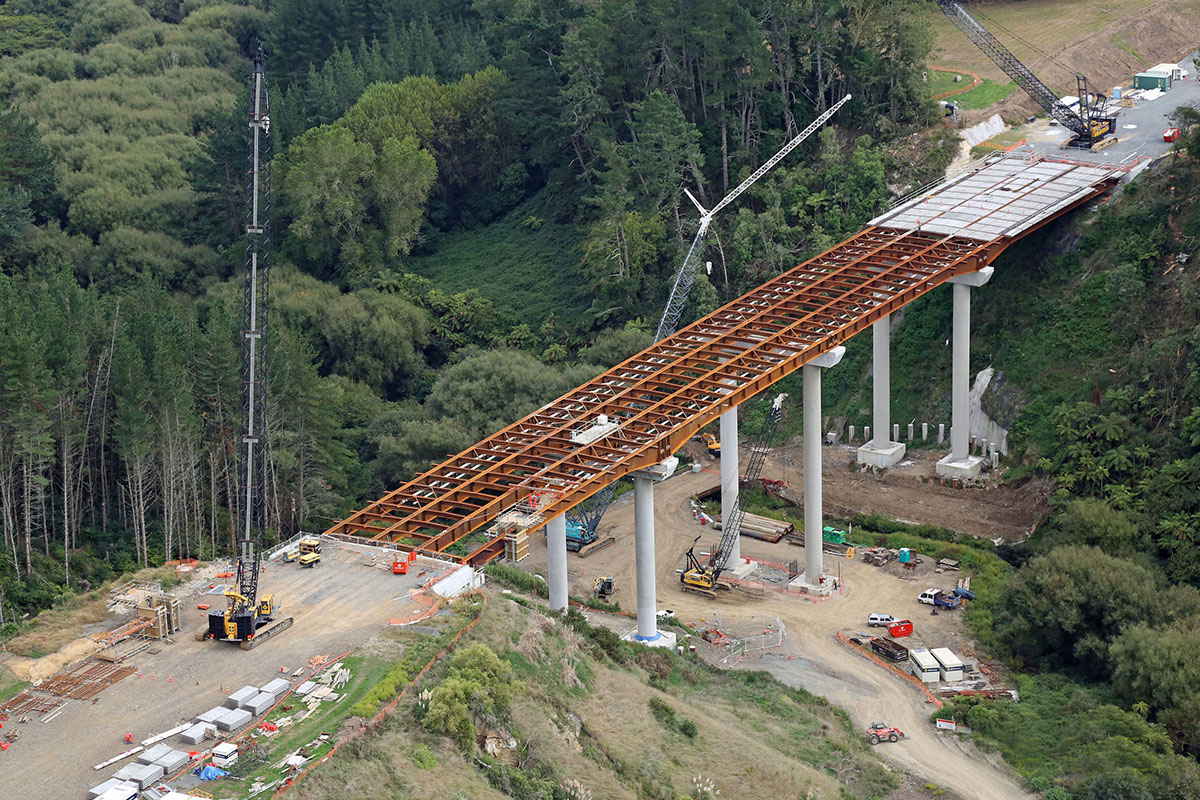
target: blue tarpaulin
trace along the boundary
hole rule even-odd
[[[211,765],[206,765],[201,769],[197,769],[195,772],[202,781],[209,781],[218,779],[227,776],[227,772]]]

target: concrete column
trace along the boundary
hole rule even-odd
[[[886,449],[890,442],[880,440],[880,433],[885,438],[891,426],[890,415],[890,314],[872,324],[873,427],[876,432],[876,449]]]
[[[835,366],[844,354],[845,348],[840,346],[802,367],[803,387],[804,487],[805,554],[806,558],[805,585],[811,587],[818,587],[823,565],[822,531],[823,525],[822,490],[821,381],[821,369]]]
[[[635,555],[637,602],[637,640],[648,641],[657,638],[655,557],[654,532],[653,480],[636,474],[634,478],[635,526]]]
[[[721,507],[723,526],[733,517],[733,511],[739,495],[739,450],[738,427],[738,407],[733,407],[720,416],[720,426],[721,453],[720,462],[721,484]],[[738,541],[734,543],[730,558],[731,565],[740,559],[740,536]]]
[[[951,443],[951,454],[937,463],[937,473],[947,477],[968,478],[978,475],[982,459],[970,455],[970,288],[985,285],[995,270],[991,267],[986,267],[978,272],[953,278],[949,281],[953,286],[952,359],[952,414],[950,435]]]
[[[880,467],[888,467],[903,459],[906,447],[897,441],[898,434],[889,439],[889,432],[893,430],[890,418],[890,315],[872,324],[873,358],[872,365],[873,421],[871,428],[875,436],[857,450],[857,459],[859,463]]]
[[[549,606],[552,611],[566,611],[568,604],[568,576],[567,572],[566,515],[564,514],[549,521],[546,526],[547,532],[549,587]]]

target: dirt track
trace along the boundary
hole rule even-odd
[[[961,737],[935,733],[928,719],[932,708],[916,687],[856,653],[835,639],[837,630],[865,631],[866,616],[875,611],[913,618],[917,628],[914,639],[933,646],[949,646],[962,654],[971,650],[958,616],[947,612],[934,617],[915,598],[922,589],[948,582],[946,575],[931,576],[929,564],[921,575],[901,577],[857,561],[828,562],[831,571],[839,568],[847,586],[843,594],[820,602],[770,592],[762,601],[731,596],[718,602],[679,590],[678,573],[685,550],[698,533],[706,533],[697,549],[715,545],[714,531],[700,527],[691,517],[687,501],[696,491],[711,486],[718,473],[707,470],[701,474],[683,473],[655,487],[657,607],[674,609],[682,620],[699,625],[713,621],[719,611],[724,621],[781,618],[790,633],[786,650],[752,660],[747,667],[768,669],[783,680],[821,695],[847,710],[857,726],[880,718],[904,730],[908,738],[879,752],[902,767],[973,800],[1013,800],[1029,798],[1006,767],[991,762]],[[616,537],[617,543],[583,560],[569,553],[571,592],[587,596],[597,575],[613,575],[616,580],[616,599],[624,608],[636,608],[632,493],[627,494],[604,516],[601,533]],[[784,562],[804,558],[803,547],[742,539],[743,554]],[[544,571],[545,549],[539,536],[531,567]],[[954,496],[970,497],[966,490]]]

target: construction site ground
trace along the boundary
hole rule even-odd
[[[190,720],[224,701],[227,690],[235,691],[245,685],[261,685],[281,676],[280,667],[289,675],[318,655],[329,655],[331,659],[367,643],[394,619],[411,613],[419,606],[409,599],[410,591],[434,577],[435,570],[420,560],[410,575],[393,575],[390,571],[368,566],[369,555],[353,546],[326,545],[321,566],[306,570],[294,564],[269,564],[260,582],[260,591],[275,593],[282,615],[294,617],[294,626],[248,652],[228,643],[195,640],[194,632],[205,625],[207,612],[196,609],[202,602],[223,608],[224,597],[205,593],[211,585],[229,582],[215,576],[222,568],[204,567],[189,583],[172,591],[183,598],[187,626],[157,653],[142,652],[126,662],[140,671],[110,686],[90,701],[69,700],[64,710],[44,725],[35,713],[24,725],[10,719],[5,728],[20,728],[20,739],[0,756],[6,798],[83,797],[87,789],[102,782],[132,757],[97,772],[91,768],[130,748],[122,742],[125,733],[132,733],[135,743]],[[187,748],[171,738],[167,743],[182,750]],[[123,620],[114,615],[111,628]]]
[[[679,577],[686,551],[698,534],[697,552],[714,549],[718,532],[702,526],[692,517],[690,498],[720,479],[713,461],[700,473],[682,472],[655,487],[657,609],[672,609],[680,620],[697,630],[719,622],[751,636],[779,617],[789,634],[783,647],[748,657],[740,666],[768,670],[787,683],[805,688],[846,709],[856,725],[863,727],[877,719],[902,729],[907,737],[897,744],[880,745],[881,754],[905,770],[971,800],[1014,800],[1030,796],[998,756],[980,752],[963,736],[936,732],[929,718],[934,708],[917,686],[861,655],[836,636],[870,632],[865,623],[870,613],[888,613],[915,622],[914,643],[950,647],[967,661],[976,661],[966,626],[957,611],[930,615],[931,608],[916,601],[919,593],[930,586],[953,587],[957,572],[935,573],[931,559],[910,573],[894,562],[882,568],[826,554],[827,571],[844,579],[843,592],[822,600],[772,591],[720,593],[719,601],[681,591]],[[996,536],[996,518],[1003,519],[1013,538],[1033,524],[1032,502],[1012,498],[999,490],[951,489],[919,482],[902,469],[881,479],[847,470],[848,450],[830,447],[826,452],[824,498],[826,509],[836,505]],[[601,524],[601,536],[614,536],[617,542],[582,559],[569,553],[570,593],[589,597],[595,577],[606,574],[615,578],[615,599],[624,609],[636,609],[632,492],[626,494],[608,511]],[[779,563],[804,562],[804,548],[783,541],[773,544],[742,537],[742,554]],[[538,536],[527,566],[545,575],[544,539]],[[635,628],[633,620],[616,616],[611,623],[625,633]],[[786,450],[782,456],[799,464],[799,454]],[[768,464],[765,475],[783,478]],[[802,482],[799,475],[789,475],[791,484]]]
[[[1115,85],[1129,86],[1133,74],[1158,63],[1177,60],[1193,50],[1200,37],[1200,2],[1191,0],[1003,0],[982,7],[971,6],[972,13],[983,12],[980,21],[1045,83],[1062,95],[1075,94],[1075,72],[1087,76],[1093,91],[1107,92]],[[1007,83],[1009,78],[943,15],[930,8],[930,24],[937,42],[930,64],[975,72],[985,78]],[[1018,118],[1042,111],[1019,89],[1004,102],[985,110],[967,113],[969,124],[998,111],[1006,116]]]

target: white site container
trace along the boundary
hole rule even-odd
[[[940,678],[940,665],[936,658],[926,648],[909,648],[909,662],[911,673],[925,683],[937,683]]]
[[[238,748],[235,743],[227,742],[216,745],[213,749],[211,761],[213,765],[221,769],[227,769],[238,761]]]
[[[932,649],[931,654],[936,659],[940,669],[942,680],[949,682],[961,681],[963,677],[963,663],[950,649],[945,647]]]

